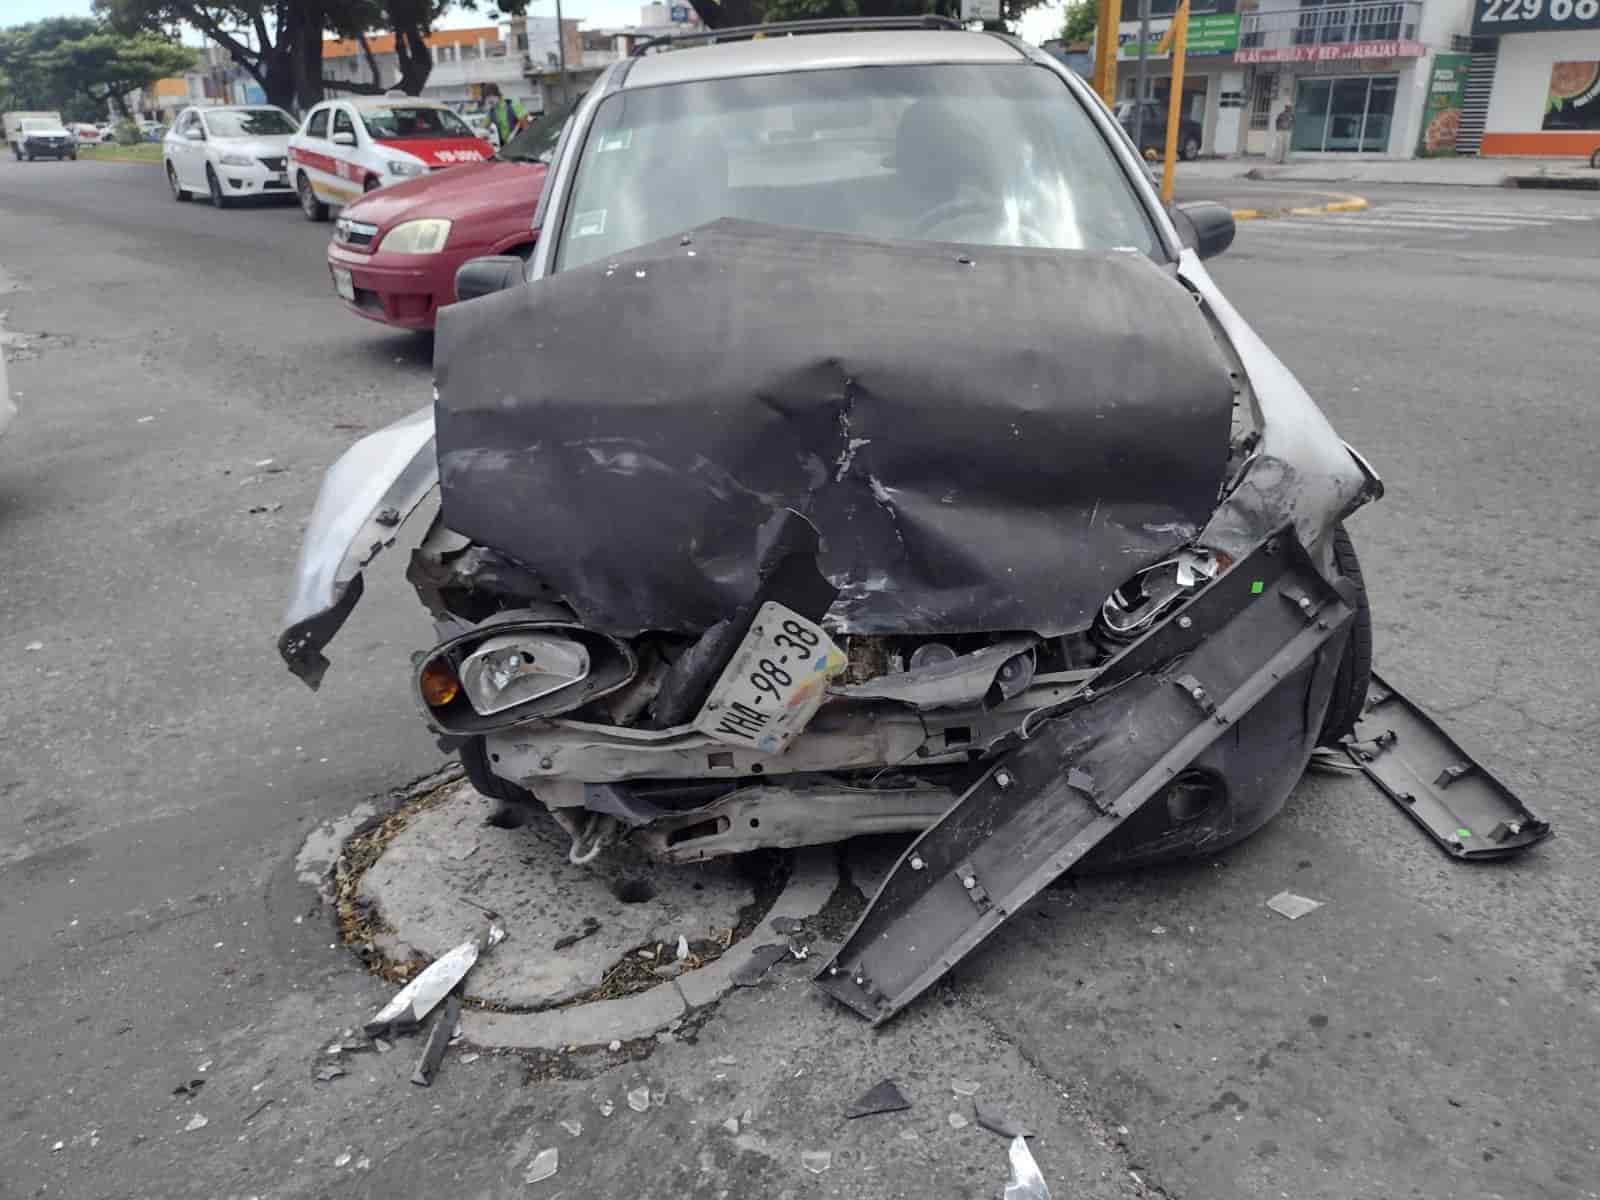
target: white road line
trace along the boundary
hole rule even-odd
[[[1500,232],[1520,228],[1512,224],[1464,224],[1436,221],[1414,221],[1399,219],[1389,219],[1385,220],[1360,218],[1351,219],[1329,218],[1320,222],[1324,226],[1373,229],[1410,229],[1435,232]]]
[[[1537,219],[1552,221],[1592,221],[1596,216],[1553,212],[1536,209],[1505,210],[1476,208],[1466,209],[1437,208],[1421,204],[1394,204],[1383,206],[1379,209],[1366,211],[1399,212],[1421,214],[1436,214],[1444,216],[1474,216]]]
[[[1486,214],[1442,214],[1425,211],[1396,211],[1387,209],[1369,210],[1358,215],[1375,218],[1380,217],[1411,220],[1435,219],[1442,223],[1463,223],[1474,224],[1481,223],[1547,227],[1555,223],[1547,218],[1522,216],[1515,217]]]

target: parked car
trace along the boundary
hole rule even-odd
[[[800,24],[686,37],[608,68],[575,112],[546,179],[534,254],[469,260],[437,322],[434,404],[355,444],[327,473],[308,524],[278,649],[293,672],[315,687],[329,666],[324,650],[362,595],[364,569],[435,490],[440,504],[406,571],[437,631],[409,668],[418,708],[508,822],[548,814],[568,832],[578,864],[622,838],[669,862],[898,830],[920,833],[817,984],[874,1021],[894,1014],[1061,872],[1215,854],[1277,814],[1319,744],[1338,744],[1360,720],[1371,674],[1371,615],[1346,521],[1382,484],[1222,293],[1203,264],[1234,238],[1233,215],[1215,203],[1164,208],[1133,148],[1082,79],[1034,47],[927,17],[841,32]],[[1508,816],[1479,848],[1491,855],[1548,833]],[[1416,763],[1407,790],[1439,774]]]
[[[174,200],[186,203],[195,194],[207,195],[214,206],[222,209],[237,199],[273,194],[292,195],[287,168],[288,142],[298,127],[292,115],[274,106],[230,106],[209,108],[190,107],[182,111],[163,140],[164,169]]]
[[[539,236],[533,219],[547,169],[569,109],[530,124],[491,159],[408,180],[363,195],[340,213],[326,254],[334,289],[352,311],[366,318],[402,328],[432,329],[438,308],[455,301],[455,273],[466,260],[479,255],[530,254]]]
[[[1140,137],[1142,153],[1153,152],[1159,156],[1165,154],[1168,110],[1165,103],[1146,101],[1143,105],[1144,119]],[[1201,123],[1185,117],[1180,123],[1177,151],[1183,161],[1191,161],[1199,156],[1203,142]],[[1130,138],[1135,137],[1138,105],[1132,101],[1121,101],[1116,108],[1119,122]]]
[[[6,113],[5,118],[5,134],[16,158],[21,161],[32,161],[39,158],[77,159],[77,141],[56,113]]]
[[[495,152],[445,103],[403,96],[344,98],[314,106],[289,144],[292,181],[308,220],[327,220],[329,207],[347,205],[366,192],[443,169],[487,159]]]
[[[147,142],[162,142],[168,130],[168,126],[159,122],[146,121],[140,123],[139,129],[143,140]]]

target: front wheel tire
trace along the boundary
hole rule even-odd
[[[169,162],[166,168],[169,185],[175,202],[183,203],[188,202],[191,198],[190,194],[180,186],[174,166]]]
[[[317,199],[307,175],[303,171],[297,176],[296,189],[302,211],[307,219],[314,222],[325,222],[328,218],[328,206]]]
[[[1335,567],[1341,575],[1355,586],[1357,594],[1356,610],[1351,629],[1338,669],[1319,738],[1319,744],[1333,745],[1352,732],[1364,706],[1372,674],[1373,637],[1370,608],[1361,567],[1351,537],[1341,523],[1334,531],[1332,549]]]

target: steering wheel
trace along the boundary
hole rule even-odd
[[[970,229],[974,218],[984,221],[984,230],[991,231],[999,227],[995,202],[986,198],[960,197],[940,204],[917,220],[911,231],[911,237],[916,240],[949,241],[974,240],[957,236],[936,237],[937,232],[947,227],[965,225]],[[1054,242],[1035,227],[1020,221],[1014,231],[1022,245],[1043,248],[1053,248]]]

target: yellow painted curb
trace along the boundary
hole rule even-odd
[[[1370,207],[1370,202],[1361,196],[1327,193],[1337,198],[1323,205],[1274,210],[1248,209],[1235,209],[1231,211],[1235,221],[1267,219],[1289,216],[1317,216],[1326,214],[1359,212]]]

